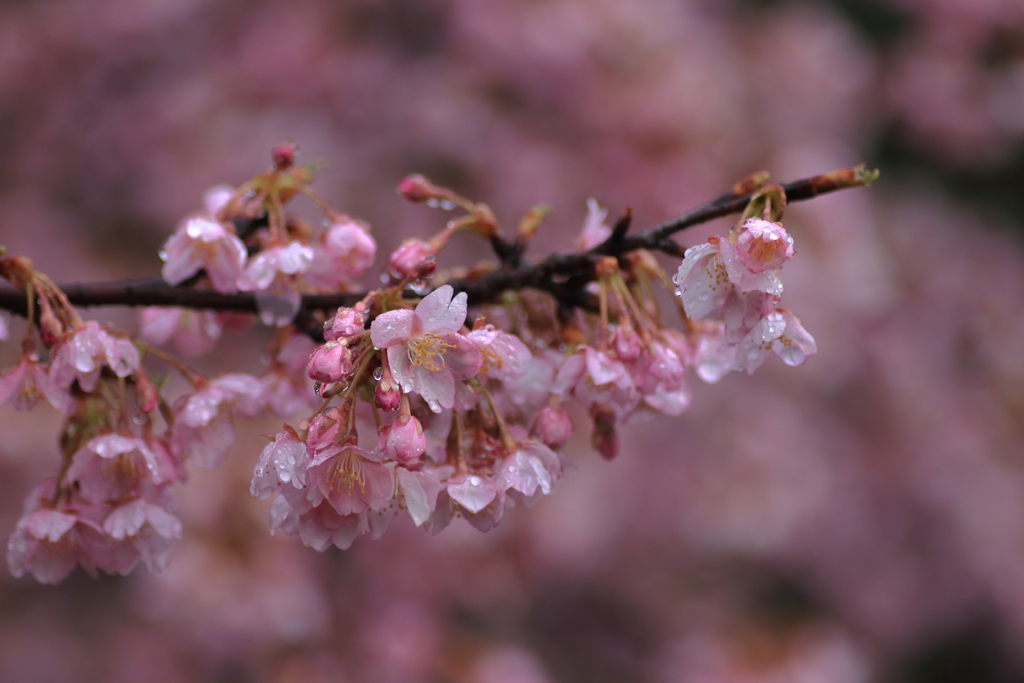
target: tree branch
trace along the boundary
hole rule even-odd
[[[458,279],[448,282],[458,291],[466,291],[470,304],[478,305],[496,301],[504,291],[531,288],[543,290],[555,297],[563,308],[588,307],[593,303],[584,286],[593,279],[594,264],[600,256],[620,256],[639,249],[656,250],[680,258],[684,249],[669,237],[686,228],[744,210],[752,196],[754,183],[739,183],[733,190],[682,216],[632,236],[627,235],[631,214],[627,211],[606,241],[586,252],[551,255],[536,264],[522,258],[517,244],[509,244],[499,239],[495,250],[505,263],[495,270],[475,279]],[[258,313],[254,294],[243,292],[231,294],[169,285],[159,278],[138,281],[60,285],[70,301],[75,306],[176,306],[197,309]],[[789,202],[806,200],[833,191],[866,185],[877,177],[877,173],[857,167],[782,184]],[[321,334],[310,311],[332,311],[341,306],[351,306],[365,297],[367,292],[303,295],[298,327],[314,338]],[[0,288],[0,308],[22,316],[27,314],[25,293],[11,288]]]

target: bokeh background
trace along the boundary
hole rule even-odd
[[[370,222],[383,253],[407,236],[429,236],[446,216],[402,203],[392,190],[400,176],[416,170],[489,204],[508,226],[537,201],[554,208],[536,241],[537,252],[570,248],[591,195],[616,211],[631,205],[639,229],[679,214],[762,168],[784,181],[866,161],[883,169],[877,185],[791,206],[785,222],[797,241],[798,259],[785,267],[786,301],[817,339],[820,353],[797,370],[771,360],[755,376],[734,375],[711,387],[695,381],[691,412],[623,429],[621,457],[607,464],[590,452],[583,432],[567,448],[578,468],[557,493],[531,510],[516,509],[489,535],[458,523],[436,538],[400,524],[382,539],[319,555],[291,538],[268,536],[265,507],[246,492],[262,434],[279,430],[272,420],[246,427],[228,463],[217,472],[197,471],[179,494],[186,533],[164,573],[88,579],[78,572],[57,588],[0,573],[0,681],[186,681],[510,683],[648,681],[663,683],[1005,683],[1024,680],[1024,5],[1014,0],[6,0],[0,4],[0,241],[62,282],[148,276],[158,271],[157,249],[181,216],[198,207],[205,187],[240,182],[268,165],[271,145],[294,139],[304,160],[325,160],[317,187],[333,204]],[[0,408],[0,537],[13,530],[25,494],[57,466],[56,415],[44,404],[28,415]],[[265,333],[228,336],[202,369],[254,370]],[[446,258],[469,263],[487,253],[462,237]],[[131,312],[102,310],[96,316],[131,326]],[[726,222],[681,236],[690,245]],[[15,339],[2,345],[5,362],[17,357]]]

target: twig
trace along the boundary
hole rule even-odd
[[[626,236],[632,215],[628,209],[616,224],[609,239],[588,251],[570,254],[553,254],[535,264],[522,257],[523,246],[518,241],[510,243],[499,237],[492,240],[495,251],[502,262],[499,268],[476,279],[458,279],[448,282],[458,291],[467,292],[470,304],[478,305],[497,301],[504,291],[531,288],[543,290],[555,297],[561,309],[593,308],[595,299],[584,287],[594,279],[594,264],[600,256],[620,256],[639,249],[654,250],[679,257],[684,249],[670,237],[686,228],[744,210],[753,193],[754,183],[744,182],[718,198],[682,216],[634,235]],[[70,303],[76,306],[177,306],[196,309],[258,313],[254,294],[243,292],[228,294],[166,284],[160,277],[138,281],[61,285]],[[866,185],[878,176],[858,166],[781,185],[789,202],[800,201],[838,190]],[[296,327],[313,338],[322,338],[322,331],[311,311],[331,311],[341,306],[352,306],[366,296],[367,292],[303,295]],[[0,288],[0,308],[21,316],[27,315],[27,301],[23,292],[10,288]]]

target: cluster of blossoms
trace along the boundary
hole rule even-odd
[[[617,456],[617,424],[657,414],[677,416],[689,407],[688,371],[715,382],[730,370],[754,371],[772,350],[793,366],[815,351],[813,340],[779,300],[783,288],[776,271],[794,255],[793,240],[779,223],[754,216],[728,235],[689,249],[675,277],[680,327],[664,324],[655,290],[671,285],[652,253],[641,250],[602,256],[601,245],[614,237],[603,210],[592,200],[578,243],[591,269],[576,277],[579,303],[569,306],[542,288],[498,292],[473,311],[454,274],[438,271],[434,259],[455,231],[468,230],[491,240],[506,269],[521,256],[545,212],[537,208],[524,218],[515,244],[504,243],[490,209],[413,175],[398,187],[405,199],[464,212],[430,240],[406,240],[389,258],[382,288],[349,296],[332,316],[305,310],[323,329],[291,325],[306,295],[352,293],[355,281],[372,262],[376,246],[366,226],[335,211],[308,188],[311,172],[292,164],[292,147],[277,148],[274,169],[237,188],[216,188],[207,194],[205,210],[184,220],[165,245],[163,276],[169,285],[228,294],[252,292],[261,321],[276,328],[265,373],[204,377],[158,347],[172,340],[185,356],[209,352],[224,329],[246,325],[245,316],[182,308],[144,309],[139,338],[82,319],[57,287],[23,258],[0,256],[0,274],[28,294],[29,324],[21,363],[0,375],[0,399],[28,409],[43,398],[67,415],[59,474],[33,491],[7,549],[10,569],[48,583],[62,580],[75,566],[124,574],[138,564],[161,568],[181,530],[169,489],[186,478],[186,466],[217,467],[231,449],[235,416],[302,418],[273,437],[258,459],[251,484],[253,497],[272,500],[269,525],[320,551],[332,545],[347,549],[359,535],[380,536],[401,513],[436,534],[458,516],[486,532],[517,502],[528,507],[558,487],[570,465],[561,449],[574,432],[573,420],[590,419],[593,447],[607,459]],[[282,211],[285,202],[303,194],[318,204],[326,216],[320,234]],[[143,358],[153,358],[181,374],[190,390],[169,399],[166,379],[142,368]]]

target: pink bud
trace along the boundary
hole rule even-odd
[[[333,341],[329,341],[314,351],[307,366],[307,373],[310,378],[325,383],[338,382],[353,371],[352,354],[346,345]]]
[[[451,193],[443,188],[439,188],[423,176],[419,174],[412,174],[402,179],[398,184],[397,191],[402,197],[411,202],[419,203],[431,200],[436,200],[449,199]]]
[[[405,240],[390,256],[388,272],[394,279],[401,279],[418,275],[417,266],[423,261],[435,255],[428,243],[415,238]]]
[[[350,338],[364,331],[365,317],[362,304],[358,304],[355,308],[342,307],[338,309],[336,315],[325,325],[324,336],[327,341],[335,341],[345,338]]]
[[[287,142],[279,145],[273,149],[272,154],[273,163],[276,169],[282,171],[294,166],[295,154],[298,147],[292,142]]]
[[[562,408],[549,405],[542,409],[536,416],[533,422],[531,433],[535,435],[546,445],[552,449],[557,449],[567,442],[571,436],[573,428],[572,422],[568,414]]]
[[[381,376],[375,391],[375,400],[377,407],[386,412],[393,411],[397,409],[401,400],[401,393],[399,384],[395,379],[390,369],[387,357],[387,352],[382,352],[382,361]]]
[[[426,437],[418,419],[410,415],[400,415],[392,423],[381,430],[378,443],[379,448],[391,459],[396,460],[404,464],[413,464],[419,461],[426,448]]]
[[[150,379],[147,373],[140,368],[134,371],[136,401],[140,409],[146,413],[152,412],[156,408],[159,394],[157,388]]]

